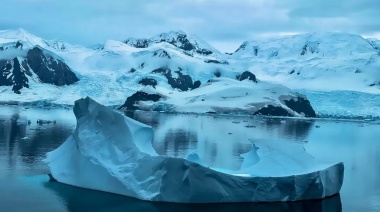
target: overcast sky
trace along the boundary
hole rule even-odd
[[[23,28],[31,33],[47,39],[61,39],[74,44],[90,45],[104,42],[106,39],[124,40],[129,37],[151,37],[159,33],[179,29],[191,34],[195,34],[222,51],[234,51],[243,41],[258,38],[306,32],[324,31],[345,32],[380,38],[380,0],[229,0],[100,0],[1,0],[0,29],[6,29]]]

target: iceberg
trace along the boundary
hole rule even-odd
[[[77,126],[72,135],[58,148],[48,153],[44,161],[48,164],[52,177],[61,183],[84,188],[124,195],[144,200],[183,203],[255,202],[292,201],[315,199],[319,199],[339,193],[343,182],[344,167],[342,163],[328,165],[320,164],[315,161],[304,160],[303,155],[292,155],[292,160],[284,160],[281,154],[269,155],[284,152],[289,155],[288,147],[282,144],[280,150],[271,149],[267,150],[263,149],[272,160],[267,160],[257,157],[258,148],[254,147],[250,152],[242,155],[244,161],[240,170],[223,170],[207,166],[194,151],[187,158],[175,158],[158,155],[152,146],[153,132],[152,128],[127,117],[120,113],[112,110],[87,97],[76,101],[73,109],[77,120]],[[292,167],[296,167],[295,172],[291,174]],[[283,161],[289,161],[288,165]]]

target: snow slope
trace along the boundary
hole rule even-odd
[[[237,63],[246,63],[246,66],[253,70],[258,77],[264,80],[274,81],[285,85],[291,88],[314,90],[346,90],[375,93],[380,94],[380,58],[378,46],[378,41],[365,39],[361,36],[341,33],[309,33],[266,40],[245,42],[229,58]]]

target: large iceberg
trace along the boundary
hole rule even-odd
[[[184,158],[174,158],[158,155],[152,147],[153,132],[152,128],[127,117],[104,106],[87,97],[87,98],[75,101],[74,112],[78,122],[75,131],[58,149],[48,153],[45,162],[49,165],[52,177],[59,182],[75,186],[129,196],[144,200],[186,203],[239,202],[252,202],[293,201],[311,199],[319,199],[339,193],[343,182],[344,167],[342,163],[330,165],[324,165],[309,159],[305,160],[303,155],[291,155],[292,160],[283,160],[281,152],[288,154],[286,145],[281,145],[279,150],[271,148],[267,151],[267,155],[271,160],[262,159],[256,155],[257,147],[243,155],[244,161],[240,170],[223,170],[207,166],[195,152]],[[293,168],[295,173],[290,174]],[[288,165],[283,161],[289,161]]]

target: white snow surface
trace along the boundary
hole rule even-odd
[[[250,99],[255,103],[259,102],[259,98],[276,99],[278,95],[271,93],[271,90],[287,89],[283,86],[293,89],[323,92],[338,91],[353,91],[380,95],[380,61],[379,40],[365,39],[360,36],[340,33],[312,33],[289,36],[273,39],[245,42],[243,46],[231,55],[221,53],[205,42],[193,35],[187,35],[188,39],[199,48],[214,51],[212,55],[205,55],[197,54],[189,55],[174,45],[166,42],[158,42],[161,38],[170,39],[186,33],[181,31],[164,33],[148,39],[153,42],[146,48],[135,48],[122,42],[109,40],[97,48],[90,48],[79,46],[74,46],[61,41],[47,41],[20,29],[18,30],[0,30],[0,46],[5,46],[18,41],[24,44],[23,49],[39,46],[53,53],[63,60],[75,73],[81,81],[69,86],[58,87],[48,84],[42,84],[34,78],[29,76],[30,88],[23,88],[20,95],[13,93],[12,88],[4,86],[0,87],[0,101],[32,102],[36,101],[72,105],[73,100],[89,96],[106,105],[121,105],[125,99],[137,91],[144,89],[143,85],[137,83],[142,79],[148,77],[157,80],[157,91],[169,96],[173,102],[178,102],[177,108],[183,111],[190,111],[189,106],[184,105],[187,99],[201,98],[202,95],[209,96],[220,96],[224,92],[241,94],[240,88],[253,94],[263,91],[256,99]],[[200,89],[184,92],[171,88],[164,76],[150,73],[155,69],[162,67],[170,68],[173,72],[181,68],[183,73],[191,76],[193,81],[199,80],[202,84]],[[252,84],[233,82],[237,75],[247,70],[251,71],[259,80],[258,86]],[[197,106],[204,111],[220,105],[235,106],[232,101],[224,101],[213,105],[210,101],[198,102]],[[214,72],[220,72],[222,76],[218,87],[207,85],[207,80],[216,79]],[[15,52],[0,51],[0,57],[11,57]],[[205,60],[227,61],[229,64],[204,63]],[[158,56],[164,51],[169,55],[170,59]],[[247,109],[248,105],[240,104],[239,109]],[[315,109],[325,111],[325,107]],[[136,69],[134,73],[130,72],[131,68]],[[268,88],[264,91],[261,85]]]
[[[298,144],[275,144],[276,148],[270,144],[256,143],[250,152],[242,155],[244,159],[242,168],[238,170],[223,170],[207,166],[196,153],[191,153],[185,158],[174,158],[162,156],[158,156],[152,146],[153,128],[126,117],[99,104],[90,98],[75,101],[74,112],[77,119],[77,125],[73,135],[55,150],[47,154],[45,161],[49,165],[52,176],[59,182],[80,187],[125,195],[145,200],[185,203],[242,202],[250,202],[293,201],[309,199],[318,199],[333,195],[339,192],[342,185],[344,168],[342,163],[332,164],[320,164],[305,152],[304,148]]]

